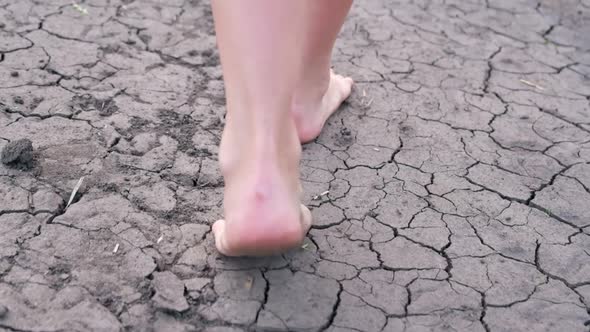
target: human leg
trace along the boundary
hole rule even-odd
[[[301,151],[300,142],[315,138],[328,117],[349,94],[352,83],[351,79],[330,73],[331,48],[350,5],[349,0],[314,0],[281,2],[272,0],[230,1],[213,0],[212,4],[224,76],[228,114],[220,149],[220,163],[225,180],[224,207],[225,219],[217,221],[213,227],[217,248],[222,253],[231,256],[269,254],[286,250],[300,244],[311,224],[311,214],[300,202],[299,164]]]
[[[292,103],[292,111],[300,139],[302,143],[308,142],[314,139],[320,134],[325,122],[330,116],[350,94],[353,82],[351,78],[335,74],[330,70],[332,53],[335,41],[352,3],[352,0],[323,0],[310,2],[306,12],[306,22],[303,43],[303,62],[302,71],[295,90]]]
[[[233,1],[212,0],[212,4],[226,90],[227,110],[228,114],[220,148],[220,164],[225,179],[224,208],[225,219],[216,222],[213,227],[217,249],[225,255],[247,255],[270,254],[296,246],[301,242],[311,223],[310,211],[300,205],[299,164],[301,149],[295,126],[290,115],[292,93],[301,70],[302,30],[306,2],[265,0]]]

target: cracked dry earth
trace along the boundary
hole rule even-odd
[[[0,164],[0,331],[443,331],[588,331],[590,319],[590,0],[478,0],[356,1],[333,55],[337,71],[352,75],[357,83],[349,102],[328,123],[321,137],[304,147],[302,171],[306,202],[312,209],[316,221],[302,248],[274,258],[232,259],[220,257],[214,249],[210,226],[221,214],[223,181],[217,168],[217,148],[223,124],[224,93],[209,4],[193,0],[90,0],[74,6],[70,0],[0,0],[0,149],[24,137],[33,143],[34,161],[30,170]],[[66,210],[70,193],[82,175],[85,181]]]

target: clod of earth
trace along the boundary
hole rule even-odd
[[[18,139],[20,140],[13,141],[9,143],[3,148],[1,156],[1,160],[3,164],[13,167],[25,170],[31,169],[33,166],[33,162],[34,158],[33,153],[33,147],[32,142],[28,139]]]
[[[185,284],[175,275],[167,270],[163,272],[158,272],[154,273],[153,286],[156,292],[152,299],[157,307],[169,311],[182,312],[188,310],[189,306],[184,296]]]

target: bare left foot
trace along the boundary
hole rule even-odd
[[[338,108],[345,99],[350,95],[353,83],[352,78],[338,75],[331,71],[328,83],[309,84],[309,86],[302,89],[307,91],[296,91],[293,101],[291,112],[296,125],[299,138],[301,143],[306,143],[311,141],[318,137],[326,121]]]

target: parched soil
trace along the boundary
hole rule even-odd
[[[227,259],[215,252],[210,226],[221,215],[223,182],[217,167],[218,144],[224,121],[224,91],[209,4],[198,0],[89,0],[73,5],[71,0],[0,0],[0,150],[4,150],[0,167],[0,331],[499,331],[588,331],[590,320],[590,1],[586,0],[371,0],[356,1],[334,53],[334,69],[356,79],[353,96],[328,123],[320,138],[304,147],[302,169],[305,199],[316,220],[302,248],[280,256],[255,259]]]

